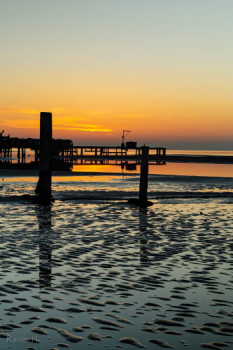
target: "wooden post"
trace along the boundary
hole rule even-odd
[[[147,197],[148,179],[148,161],[149,151],[149,147],[143,145],[142,150],[141,162],[140,177],[139,198],[139,202],[142,204],[148,203],[147,202]]]
[[[51,192],[51,159],[52,137],[52,113],[45,112],[41,112],[40,117],[40,155],[39,176],[39,180],[36,189],[36,194],[38,195],[40,203],[41,202],[47,203],[51,202],[52,197]]]
[[[147,200],[148,177],[148,171],[149,151],[149,147],[147,146],[142,146],[141,149],[141,159],[140,176],[139,195],[139,199],[132,198],[128,199],[129,203],[135,204],[143,208],[153,205],[153,203]]]

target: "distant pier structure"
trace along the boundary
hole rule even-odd
[[[133,161],[137,163],[140,163],[142,148],[137,146],[137,142],[126,142],[124,146],[75,146],[71,140],[65,139],[52,139],[52,155],[53,169],[64,170],[68,170],[75,164],[106,164],[110,161],[115,161],[116,165],[122,161]],[[0,134],[0,167],[36,168],[38,168],[40,157],[40,139],[30,138],[21,138],[6,136],[5,137],[2,131]],[[158,164],[162,164],[165,162],[166,148],[160,147],[150,147],[149,150],[150,160],[154,161]],[[29,153],[33,157],[28,158]]]
[[[108,146],[103,145],[99,146],[87,145],[74,146],[72,140],[66,139],[52,139],[52,170],[71,170],[73,165],[80,164],[115,164],[124,167],[128,170],[136,170],[136,165],[141,163],[142,147],[138,147],[136,142],[130,141],[124,143],[119,146]],[[0,134],[0,168],[39,169],[40,151],[40,140],[33,138],[24,138],[10,137],[10,135],[5,136],[3,130]],[[200,163],[233,164],[233,156],[207,155],[167,154],[167,149],[163,147],[149,147],[149,154],[148,156],[149,164],[164,165],[169,162],[182,163]]]
[[[26,167],[32,168],[37,167],[39,163],[40,153],[40,139],[30,138],[20,138],[16,137],[4,136],[4,130],[0,134],[0,166],[6,166],[14,165],[19,168]],[[61,156],[68,152],[70,152],[73,146],[73,142],[70,140],[56,139],[52,139],[52,155],[54,160],[62,158]],[[33,155],[34,152],[34,160],[28,159],[27,155]]]

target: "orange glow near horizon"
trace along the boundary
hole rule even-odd
[[[94,144],[96,143],[119,144],[123,128],[131,130],[128,140],[133,140],[154,145],[158,142],[166,147],[167,140],[188,142],[191,140],[198,143],[202,140],[213,142],[221,139],[230,141],[232,138],[232,131],[233,125],[230,106],[225,102],[219,99],[216,101],[205,101],[187,102],[184,95],[182,99],[167,98],[166,102],[155,102],[153,107],[151,100],[143,101],[136,99],[135,104],[130,100],[120,108],[113,99],[110,107],[105,109],[104,104],[97,109],[85,108],[80,109],[75,105],[71,108],[46,106],[45,111],[51,111],[53,114],[53,137],[58,138],[69,138],[78,143]],[[10,134],[15,137],[39,137],[39,117],[40,113],[39,109],[29,108],[9,108],[0,110],[1,124],[1,129],[4,129],[6,134]],[[95,106],[96,101],[92,102]],[[221,118],[218,117],[221,112]]]
[[[16,137],[39,137],[39,121],[40,111],[53,112],[53,138],[68,138],[73,140],[75,144],[106,144],[115,145],[120,144],[123,129],[131,130],[128,140],[133,140],[154,146],[158,145],[166,147],[169,142],[174,144],[174,148],[181,147],[180,143],[186,145],[191,142],[197,145],[201,142],[205,143],[218,144],[225,141],[232,144],[232,132],[233,128],[232,105],[229,86],[225,84],[225,74],[218,75],[211,77],[207,66],[205,71],[199,71],[198,67],[191,72],[187,67],[175,71],[171,66],[166,74],[160,76],[158,71],[150,72],[145,66],[144,70],[126,69],[118,70],[111,72],[107,71],[74,72],[71,84],[69,80],[63,84],[51,84],[45,81],[40,84],[35,84],[34,79],[41,81],[39,73],[32,73],[34,80],[29,74],[25,82],[20,74],[14,82],[10,79],[3,92],[2,100],[9,104],[0,106],[0,126],[6,133]],[[58,76],[62,81],[66,81],[68,72],[59,72]],[[74,84],[75,79],[80,81],[79,85]]]
[[[233,149],[232,132],[233,128],[232,81],[232,61],[233,57],[232,40],[233,31],[232,20],[233,2],[227,0],[224,6],[218,1],[177,1],[175,5],[173,1],[116,1],[102,0],[90,7],[88,1],[25,1],[26,10],[19,0],[1,1],[0,11],[1,47],[0,128],[15,137],[39,137],[39,116],[41,111],[53,112],[53,138],[70,138],[75,144],[92,145],[120,145],[122,130],[132,130],[127,140],[134,140],[141,144],[174,148],[181,148]]]

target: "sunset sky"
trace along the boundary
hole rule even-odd
[[[75,144],[120,145],[122,129],[132,130],[127,139],[155,146],[162,146],[170,148],[207,149],[233,149],[233,0],[0,0],[0,41],[1,45],[0,64],[0,128],[12,136],[25,137],[39,137],[39,111],[53,112],[53,137],[58,138],[71,138]]]

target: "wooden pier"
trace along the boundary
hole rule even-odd
[[[119,165],[128,164],[127,166],[132,166],[134,165],[129,163],[140,164],[142,148],[140,147],[104,146],[75,146],[71,140],[59,139],[52,139],[52,168],[59,170],[71,170],[72,166],[76,164],[110,164],[110,163]],[[0,133],[0,168],[38,169],[40,156],[40,140],[32,138],[18,138],[7,136],[3,136],[3,133]],[[166,148],[160,147],[150,147],[148,157],[150,164],[154,164],[163,165],[169,162],[191,163],[189,162],[198,163],[233,164],[233,156],[183,155],[167,155]],[[29,152],[35,155],[31,157],[27,157]]]
[[[7,136],[3,136],[3,133],[0,133],[0,167],[9,167],[10,164],[14,165],[18,164],[21,168],[23,166],[28,167],[30,162],[32,166],[38,166],[39,162],[40,152],[40,140],[33,138],[19,138]],[[70,140],[56,139],[52,139],[52,154],[54,158],[59,158],[60,155],[66,151],[72,149],[73,145],[72,141]],[[29,152],[34,154],[34,161],[29,160],[27,156]]]
[[[54,166],[66,169],[68,165],[72,167],[72,165],[80,163],[83,164],[102,164],[107,163],[111,160],[117,162],[116,163],[124,161],[132,160],[137,163],[140,162],[142,149],[139,147],[105,146],[74,146],[72,140],[52,139],[52,151],[53,169]],[[25,138],[18,138],[0,135],[0,167],[9,167],[13,166],[23,168],[23,167],[27,168],[38,167],[40,156],[40,140],[31,138],[23,139]],[[151,147],[149,150],[149,157],[157,162],[163,161],[166,156],[166,148],[158,147]],[[34,159],[29,161],[27,152],[34,153]]]
[[[69,149],[62,151],[61,157],[66,160],[70,160],[74,161],[77,159],[83,159],[81,158],[90,159],[94,159],[92,158],[101,159],[124,159],[128,158],[135,159],[140,159],[142,150],[141,147],[129,148],[118,146],[74,146]],[[157,157],[166,157],[166,148],[158,147],[150,147],[150,155],[153,155]]]

